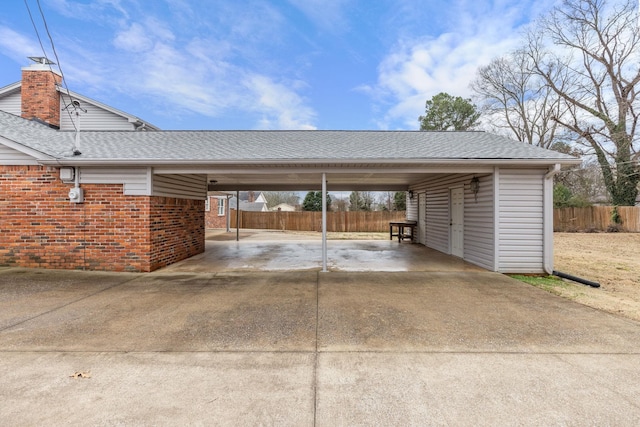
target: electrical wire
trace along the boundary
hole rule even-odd
[[[69,90],[61,67],[59,58],[56,51],[54,43],[48,28],[47,22],[41,7],[39,0],[36,0],[45,28],[53,50],[61,76],[61,80],[66,90],[69,97],[69,105],[73,105],[76,108],[73,104],[73,99],[69,92]],[[46,59],[47,54],[37,27],[27,0],[23,0],[25,5],[39,43],[44,56]],[[72,124],[76,132],[78,131],[76,124],[71,113],[67,107],[66,109],[67,113]],[[61,90],[60,95],[64,103],[64,94]],[[51,74],[55,76],[53,69],[49,66]]]

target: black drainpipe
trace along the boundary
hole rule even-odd
[[[559,277],[580,283],[596,288],[600,288],[600,283],[591,281],[581,278],[565,273],[559,272],[554,270],[552,274]]]

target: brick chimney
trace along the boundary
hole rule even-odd
[[[45,58],[29,58],[37,62],[22,68],[21,99],[21,115],[23,118],[30,119],[36,118],[47,123],[53,127],[59,128],[60,124],[60,96],[55,86],[61,83],[62,78],[61,74],[51,69],[52,62]]]

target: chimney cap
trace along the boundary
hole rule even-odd
[[[56,63],[50,60],[46,57],[28,57],[28,59],[29,59],[36,63],[44,65],[56,65]]]

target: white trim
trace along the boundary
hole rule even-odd
[[[327,184],[326,173],[323,173],[322,176],[322,272],[327,272],[327,208],[326,204],[327,198]]]
[[[464,227],[465,223],[464,219],[465,217],[464,213],[465,207],[464,198],[465,200],[464,187],[464,183],[448,186],[449,192],[449,254],[465,259],[464,252]],[[462,254],[453,254],[453,237],[454,233],[453,226],[453,190],[462,190],[462,195],[461,199],[462,205],[462,247]]]
[[[493,159],[453,158],[448,159],[380,158],[371,158],[331,159],[333,158],[311,159],[302,158],[296,159],[280,159],[269,161],[262,159],[239,159],[225,160],[203,159],[151,159],[147,158],[135,159],[122,159],[100,158],[85,159],[77,158],[62,158],[54,161],[61,164],[66,163],[74,164],[81,163],[88,165],[121,165],[156,166],[160,174],[171,174],[184,172],[193,173],[198,173],[199,169],[192,167],[185,169],[185,165],[193,165],[197,167],[208,166],[203,172],[219,170],[215,168],[223,166],[239,167],[245,165],[249,167],[261,166],[270,167],[282,165],[313,165],[329,174],[332,170],[330,165],[356,165],[360,164],[393,165],[411,165],[422,166],[419,170],[430,169],[436,166],[444,166],[448,168],[433,171],[443,173],[482,173],[488,171],[482,167],[490,168],[496,165],[518,167],[529,166],[533,167],[550,166],[555,164],[570,165],[582,164],[580,159],[509,159],[497,158]],[[242,168],[237,173],[246,172],[247,168]],[[228,173],[234,172],[232,170],[224,171]],[[465,166],[469,169],[459,169]]]
[[[55,162],[54,157],[48,155],[42,152],[25,146],[21,144],[1,136],[0,137],[0,144],[4,145],[10,148],[27,155],[32,157],[39,162],[38,164],[48,165],[47,163],[51,162]],[[49,164],[53,166],[57,166],[57,164]]]
[[[560,165],[556,163],[544,177],[543,193],[543,225],[544,229],[543,233],[544,269],[547,274],[551,275],[553,272],[554,261],[553,246],[554,242],[553,193],[554,176],[561,170]]]
[[[500,263],[500,214],[499,216],[500,208],[500,168],[495,166],[493,176],[493,204],[494,226],[494,266],[493,271],[498,271]]]

